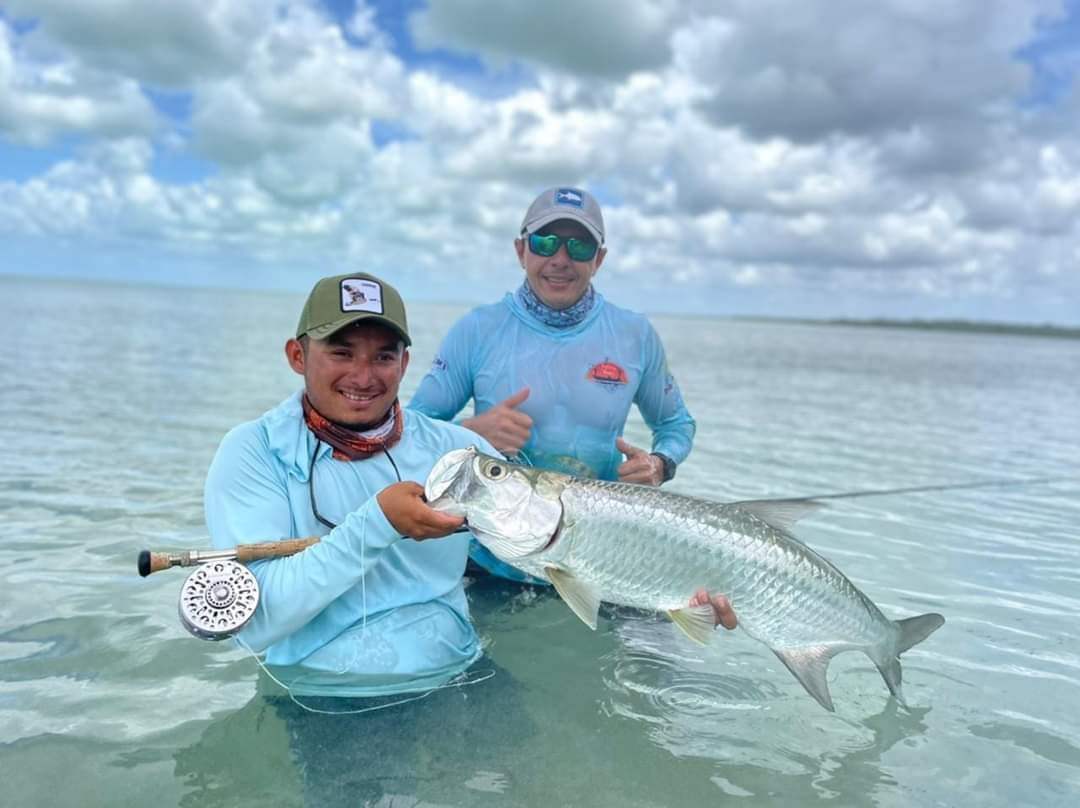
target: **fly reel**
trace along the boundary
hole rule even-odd
[[[178,612],[181,622],[188,631],[200,639],[221,640],[230,637],[240,630],[254,615],[260,596],[257,580],[245,565],[262,559],[281,558],[296,554],[321,541],[318,536],[252,544],[241,544],[230,549],[189,550],[173,553],[142,551],[138,554],[137,569],[141,577],[176,566],[198,568],[186,580],[181,590]]]
[[[247,624],[254,614],[259,600],[259,589],[257,579],[245,565],[232,560],[219,560],[201,564],[186,580],[181,590],[179,604],[179,617],[184,627],[195,636],[207,640],[221,640],[231,637]]]

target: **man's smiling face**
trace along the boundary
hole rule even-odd
[[[409,354],[396,333],[382,325],[361,322],[343,329],[324,340],[310,339],[304,340],[290,339],[286,345],[286,355],[293,370],[304,376],[306,393],[314,409],[331,421],[357,430],[377,425],[383,420],[397,398],[400,385],[409,361]]]
[[[526,273],[529,285],[542,302],[554,309],[565,309],[575,304],[586,292],[606,253],[606,249],[601,247],[590,261],[574,261],[568,256],[565,244],[560,245],[555,254],[549,257],[539,256],[529,249],[527,237],[516,239],[515,247]],[[537,231],[541,236],[551,234],[595,241],[584,225],[572,220],[564,219],[553,222]]]

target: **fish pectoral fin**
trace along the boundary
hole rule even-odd
[[[781,649],[772,650],[803,686],[823,707],[831,712],[835,711],[828,687],[826,675],[829,662],[834,655],[843,649],[828,645]]]
[[[545,568],[546,574],[560,596],[576,615],[591,629],[596,630],[600,600],[588,586],[570,572],[557,567],[550,566]]]
[[[688,606],[666,612],[674,623],[693,641],[705,645],[714,634],[716,624],[715,611],[710,604],[692,607]]]

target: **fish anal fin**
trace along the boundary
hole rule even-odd
[[[842,649],[834,646],[823,645],[781,649],[773,649],[776,655],[803,686],[825,709],[831,712],[835,710],[829,691],[826,677],[828,665],[832,657]]]
[[[732,503],[732,505],[749,512],[776,529],[789,533],[798,521],[808,515],[824,507],[822,503],[809,499],[774,499],[772,500],[749,500]]]
[[[693,607],[689,606],[668,611],[667,613],[674,623],[692,640],[697,643],[706,644],[713,635],[715,628],[715,612],[710,604]]]
[[[545,567],[546,574],[560,596],[573,612],[591,629],[596,630],[600,600],[590,588],[570,572],[554,566]]]

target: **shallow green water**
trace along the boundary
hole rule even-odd
[[[1026,337],[667,319],[655,320],[699,426],[696,449],[674,483],[675,490],[725,500],[1004,478],[1071,477],[1073,481],[837,501],[800,525],[799,536],[829,557],[892,617],[940,610],[947,626],[903,658],[909,710],[896,707],[868,659],[842,654],[829,671],[837,715],[824,713],[767,650],[737,631],[700,650],[662,619],[609,609],[593,634],[551,596],[481,582],[469,588],[475,619],[486,641],[493,679],[369,716],[327,717],[297,711],[243,651],[190,638],[176,619],[181,570],[141,579],[133,571],[137,550],[206,546],[200,501],[204,473],[222,433],[276,404],[297,386],[280,350],[303,300],[298,295],[93,285],[0,278],[0,516],[0,776],[7,806],[459,805],[913,805],[1077,805],[1080,776],[1080,342]],[[406,399],[460,308],[413,306],[415,343]]]

